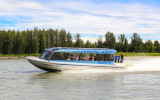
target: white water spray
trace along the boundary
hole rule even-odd
[[[142,59],[138,58],[137,60],[134,64],[126,69],[126,71],[130,71],[128,72],[133,71],[131,72],[140,71],[160,71],[160,57],[148,57],[146,58],[140,58]]]

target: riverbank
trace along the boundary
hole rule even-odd
[[[118,55],[122,54],[127,57],[140,56],[160,56],[160,53],[142,53],[128,52],[117,52],[116,55]]]
[[[0,56],[0,60],[4,60],[15,59],[20,59],[24,57],[11,56]]]
[[[3,54],[5,55],[1,54],[0,56],[0,60],[4,60],[15,59],[20,59],[24,58],[28,56],[36,56],[37,57],[41,55],[39,54],[27,54],[15,55],[11,55]]]

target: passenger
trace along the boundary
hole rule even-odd
[[[94,59],[94,61],[97,61],[97,58],[95,54]]]
[[[124,58],[123,54],[120,54],[120,59],[121,59],[120,63],[123,63]]]
[[[68,60],[70,60],[69,56],[67,59]]]
[[[83,57],[82,55],[81,60],[84,60],[84,56]]]
[[[111,55],[111,61],[114,61],[114,55]]]
[[[117,61],[117,55],[115,55],[114,60],[116,64]]]
[[[94,57],[92,57],[92,61],[94,61]]]
[[[90,57],[90,61],[92,61],[93,57],[91,55]]]
[[[79,56],[78,60],[82,60],[82,58],[83,57]]]
[[[116,63],[119,63],[120,61],[120,57],[116,55],[115,54],[115,58],[114,58]]]
[[[70,60],[73,60],[73,55],[71,55]]]
[[[105,56],[104,61],[107,61],[107,58]]]
[[[88,61],[88,58],[86,57],[83,59],[86,61]]]

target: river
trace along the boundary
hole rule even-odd
[[[37,68],[32,65],[25,59],[0,60],[0,100],[128,100],[132,99],[137,100],[160,99],[160,57],[129,57],[125,59],[126,67],[125,69],[86,69],[75,71],[67,71],[55,73],[51,73],[43,71]]]

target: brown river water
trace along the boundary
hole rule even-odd
[[[30,64],[26,59],[20,59],[0,60],[0,100],[129,100],[147,100],[153,99],[157,100],[160,99],[160,57],[129,57],[125,59],[126,69],[96,69],[88,68],[81,70],[74,71],[72,70],[61,72],[55,73],[51,73],[43,71]]]

